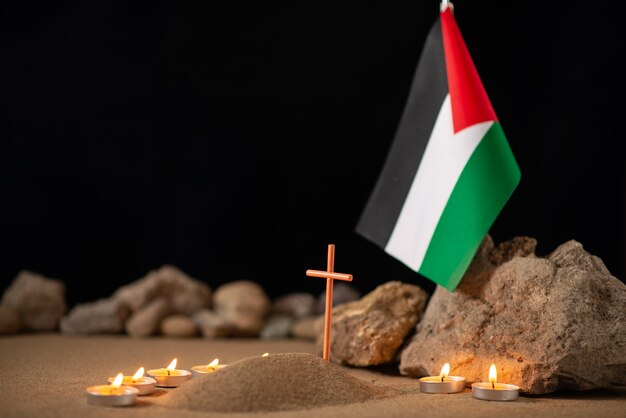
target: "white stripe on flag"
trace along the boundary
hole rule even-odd
[[[444,100],[417,172],[385,250],[389,254],[398,259],[415,271],[419,270],[441,215],[456,184],[464,168],[476,147],[493,123],[492,121],[479,123],[454,134],[450,98],[449,93]]]

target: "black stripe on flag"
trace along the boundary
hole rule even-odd
[[[385,163],[374,189],[362,214],[356,230],[361,235],[384,248],[390,237],[409,191],[442,105],[448,93],[445,60],[440,21],[436,21],[427,38],[418,64],[406,105]]]

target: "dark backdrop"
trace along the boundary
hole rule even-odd
[[[337,243],[336,269],[355,274],[354,284],[364,292],[391,279],[417,283],[432,291],[434,286],[356,234],[354,228],[383,163],[397,125],[424,40],[439,11],[437,1],[319,4],[226,4],[197,6],[171,1],[138,5],[80,1],[73,5],[4,6],[0,23],[3,70],[0,169],[1,228],[0,281],[3,289],[22,268],[65,280],[70,304],[109,295],[116,288],[167,262],[214,286],[232,279],[249,278],[261,282],[272,296],[295,290],[322,292],[324,283],[304,276],[305,268],[324,268],[327,242]],[[622,125],[624,108],[624,18],[619,2],[498,2],[456,1],[456,17],[522,170],[522,182],[491,230],[496,242],[521,234],[539,238],[539,254],[546,254],[568,239],[578,239],[622,280],[626,276],[625,151]]]

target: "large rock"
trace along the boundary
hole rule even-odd
[[[2,306],[12,309],[18,313],[25,328],[36,331],[49,331],[57,329],[59,322],[66,310],[65,297],[65,286],[61,281],[47,278],[39,274],[28,271],[21,271],[4,293],[2,299]]]
[[[129,308],[123,303],[117,300],[111,299],[101,299],[94,302],[86,303],[77,305],[70,311],[68,315],[61,320],[61,331],[65,333],[76,334],[120,333],[124,330],[124,323],[130,313]]]
[[[211,291],[208,285],[190,277],[176,267],[165,265],[157,270],[151,271],[144,277],[132,283],[118,289],[113,296],[113,298],[129,306],[133,312],[137,311],[153,300],[162,297],[167,299],[173,312],[190,315],[201,309],[209,307],[211,302]]]
[[[0,306],[0,335],[10,334],[14,334],[20,331],[22,324],[21,319],[18,312],[11,308],[3,306]]]
[[[161,322],[171,311],[169,300],[164,297],[160,297],[153,300],[145,306],[131,315],[125,325],[125,329],[130,336],[137,337],[145,337],[154,334],[159,328]]]
[[[283,314],[291,316],[295,318],[301,318],[313,315],[316,305],[316,300],[314,296],[308,293],[292,293],[280,297],[274,301],[272,309],[273,312],[279,314]]]
[[[306,339],[311,340],[315,340],[320,333],[323,332],[324,316],[317,316],[302,318],[294,321],[292,325],[290,330],[290,334],[295,338]]]
[[[253,336],[258,335],[264,324],[264,320],[270,308],[270,302],[261,286],[251,281],[242,280],[225,284],[219,287],[216,291],[214,297],[214,304],[216,313],[236,328],[240,335],[248,335]]]
[[[356,366],[370,366],[388,363],[396,360],[396,354],[408,335],[414,328],[422,313],[429,295],[418,286],[392,281],[379,286],[360,300],[341,305],[333,310],[331,340],[331,359],[336,362]],[[323,334],[317,333],[317,343],[320,348],[323,343]]]
[[[534,253],[535,240],[519,238],[494,248],[491,238],[487,237],[456,291],[450,292],[440,287],[435,291],[414,337],[401,356],[400,372],[416,377],[438,373],[443,363],[450,362],[453,374],[464,376],[470,381],[486,381],[490,364],[496,363],[499,381],[519,385],[524,393],[543,394],[560,389],[584,390],[626,384],[626,286],[610,274],[601,259],[586,252],[580,243],[572,240],[562,245],[546,258],[536,257]]]
[[[216,338],[221,338],[231,336],[236,333],[236,328],[216,313],[208,309],[204,309],[197,312],[193,315],[192,320],[198,327],[203,337],[211,339]]]
[[[274,314],[269,317],[264,326],[260,334],[260,339],[271,339],[286,338],[289,336],[292,325],[294,321],[293,317],[286,315],[278,314]]]
[[[360,292],[351,285],[341,281],[335,281],[333,287],[333,307],[339,306],[339,305],[357,300],[361,297]],[[326,297],[326,291],[322,291],[318,297],[316,308],[316,313],[325,313]]]
[[[163,335],[171,337],[184,338],[196,336],[198,332],[198,328],[190,317],[180,314],[176,314],[166,317],[161,323],[161,331]]]

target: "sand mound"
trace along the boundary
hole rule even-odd
[[[199,411],[234,412],[259,412],[304,409],[333,405],[355,403],[396,394],[392,389],[374,385],[349,375],[338,366],[327,363],[317,356],[301,353],[286,353],[284,354],[273,354],[268,357],[254,357],[241,360],[212,374],[196,378],[158,399],[158,403],[164,407]]]

